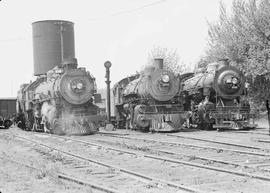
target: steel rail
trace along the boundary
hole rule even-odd
[[[171,134],[166,134],[167,136],[171,136],[179,138],[188,139],[196,140],[198,141],[209,142],[219,144],[233,146],[238,147],[242,147],[250,149],[263,150],[269,150],[270,152],[270,149],[268,149],[256,146],[243,145],[243,144],[230,143],[218,141],[213,140],[209,139],[198,138],[194,137],[183,136]]]
[[[239,172],[231,170],[219,168],[218,167],[208,166],[201,164],[195,163],[191,163],[186,161],[182,161],[175,159],[170,158],[162,156],[155,156],[150,154],[140,153],[128,150],[125,150],[109,146],[105,145],[103,145],[91,142],[81,141],[83,140],[74,139],[69,137],[53,136],[53,137],[57,138],[61,138],[67,140],[73,141],[85,144],[96,146],[111,150],[129,154],[135,155],[147,158],[153,159],[170,162],[171,163],[181,164],[195,167],[200,168],[216,171],[226,173],[232,174],[244,177],[249,177],[257,179],[266,181],[270,181],[270,177],[266,177],[264,176],[247,173],[243,172]]]
[[[201,168],[217,171],[222,172],[233,174],[241,176],[248,176],[254,178],[263,180],[270,181],[270,178],[258,175],[249,174],[244,172],[236,172],[232,170],[221,169],[216,167],[208,166],[206,166],[202,164],[197,164],[195,163],[193,164],[189,162],[177,160],[177,159],[168,158],[163,156],[154,156],[150,154],[140,153],[128,150],[125,150],[109,146],[91,142],[75,139],[68,137],[63,137],[61,136],[60,138],[68,140],[74,141],[85,144],[90,145],[96,146],[115,151],[129,154],[141,156],[143,157],[155,159],[169,162],[174,163],[182,164],[196,167]],[[245,165],[235,163],[231,162],[221,161],[223,160],[209,159],[204,157],[194,156],[188,156],[191,157],[196,157],[203,160],[212,161],[221,163],[225,164],[229,164],[240,167],[245,168],[256,169],[256,168]],[[187,156],[188,155],[177,153],[170,151],[158,150],[154,150],[156,151],[164,153],[172,154],[177,155]],[[270,172],[267,170],[261,169],[261,170]]]
[[[247,166],[249,165],[240,164],[232,162],[225,161],[217,159],[215,159],[199,156],[189,155],[175,152],[166,150],[152,149],[153,150],[157,152],[169,154],[173,155],[182,156],[199,159],[207,161],[210,161],[223,164],[231,165],[248,169],[256,169],[255,167]],[[133,151],[125,150],[118,148],[117,148],[110,146],[92,142],[80,140],[69,137],[57,136],[58,137],[54,136],[53,137],[62,139],[69,140],[85,144],[90,145],[96,146],[120,152],[136,155],[147,157],[146,155],[150,155],[151,154],[147,154],[137,153]],[[269,172],[270,170],[266,169],[260,169],[258,170]],[[168,161],[167,158],[164,158],[164,161]],[[160,156],[162,160],[162,158],[160,155],[159,158]],[[102,140],[97,140],[100,141]],[[107,141],[102,141],[105,142]]]
[[[260,140],[256,140],[259,142],[268,143],[270,143],[270,141],[268,140],[259,139]]]
[[[108,187],[104,187],[102,184],[102,186],[95,183],[93,183],[87,182],[81,179],[66,175],[67,174],[61,173],[56,173],[57,178],[63,179],[69,181],[82,185],[88,186],[95,189],[105,192],[110,193],[122,193],[122,192],[114,190]],[[36,167],[23,163],[19,162],[9,158],[0,156],[0,159],[7,160],[14,163],[18,164],[31,169],[33,170],[42,171],[42,170]]]
[[[176,188],[189,192],[199,193],[203,193],[205,192],[194,188],[188,187],[183,185],[168,181],[160,179],[146,175],[130,170],[117,166],[109,164],[93,159],[87,158],[59,149],[55,147],[52,147],[48,145],[41,143],[37,141],[20,136],[17,135],[13,135],[16,137],[39,145],[62,153],[78,159],[94,163],[98,165],[105,166],[103,167],[113,168],[118,171],[137,177],[139,177],[146,180],[153,181],[160,183]]]
[[[239,153],[250,155],[260,156],[265,157],[270,157],[270,154],[261,153],[257,152],[254,152],[239,150],[225,148],[213,147],[209,146],[197,145],[179,142],[171,142],[159,140],[149,139],[142,138],[136,137],[119,136],[115,135],[107,135],[105,136],[109,136],[117,138],[129,139],[142,141],[155,142],[155,143],[168,144],[180,146],[186,146],[204,149],[220,150]]]
[[[266,132],[254,132],[250,131],[252,132],[246,131],[232,131],[230,132],[241,134],[252,134],[265,135],[269,136],[269,132],[268,131]]]
[[[102,134],[106,135],[106,134],[110,135],[114,134],[112,135],[118,135],[123,136],[130,135],[127,133],[116,133],[108,132],[104,132],[98,131],[97,134]]]
[[[201,156],[197,156],[189,154],[185,154],[172,151],[167,150],[153,149],[151,149],[157,152],[168,154],[172,155],[181,156],[192,158],[198,159],[206,161],[214,162],[222,164],[230,165],[238,167],[240,167],[248,169],[254,169],[254,170],[259,168],[250,166],[245,164],[241,164],[227,161],[222,161],[224,160],[210,158]],[[100,144],[96,144],[91,142],[81,141],[78,140],[78,142],[81,142],[86,144],[90,143],[90,145],[101,146]],[[259,170],[263,171],[270,172],[270,170],[268,169],[259,169]],[[76,139],[71,138],[67,140],[73,140],[77,141],[77,139]],[[104,142],[106,143],[106,141],[101,141]],[[102,140],[97,140],[100,141]],[[120,150],[122,151],[121,148]],[[270,144],[270,141],[269,142]]]

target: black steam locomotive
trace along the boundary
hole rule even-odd
[[[23,84],[18,92],[17,103],[17,111],[18,115],[17,120],[18,126],[26,130],[40,131],[44,131],[57,134],[91,134],[96,132],[98,128],[98,123],[101,119],[99,115],[99,108],[92,102],[96,92],[96,87],[95,78],[84,68],[78,68],[74,50],[74,40],[73,23],[68,21],[56,20],[47,20],[33,23],[34,57],[34,75],[38,76],[35,81],[28,84]]]
[[[202,129],[210,129],[214,128],[221,129],[240,129],[250,127],[257,127],[254,123],[254,115],[251,111],[248,98],[248,89],[244,75],[235,66],[230,66],[227,60],[223,60],[209,64],[205,70],[200,69],[195,73],[191,73],[183,74],[177,77],[173,73],[163,69],[162,59],[155,59],[156,64],[145,68],[142,73],[126,78],[120,81],[114,86],[113,93],[115,108],[116,121],[119,128],[134,128],[143,130],[164,131],[175,131],[180,130],[186,126],[193,126]]]
[[[247,87],[244,75],[234,66],[230,66],[227,60],[221,60],[221,61],[209,64],[208,65],[206,70],[192,74],[183,81],[183,86],[182,95],[184,96],[185,110],[191,112],[191,123],[198,126],[203,129],[209,129],[213,128],[222,129],[240,129],[246,127],[255,127],[254,120],[254,114],[251,113],[250,107],[247,95]]]
[[[134,129],[156,131],[172,131],[181,129],[184,119],[184,111],[182,101],[180,97],[180,79],[168,70],[163,69],[163,59],[155,59],[155,65],[146,67],[140,74],[123,79],[114,86],[113,95],[115,103],[116,115],[116,120],[118,127],[123,127],[125,126]]]
[[[93,104],[93,99],[96,89],[95,78],[82,68],[77,68],[76,59],[72,61],[64,61],[62,64],[47,72],[47,76],[40,77],[35,81],[29,84],[24,84],[18,92],[18,97],[17,112],[24,115],[24,119],[25,129],[36,131],[44,131],[57,134],[91,134],[97,131],[99,116],[99,108]]]

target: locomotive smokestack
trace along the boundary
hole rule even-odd
[[[158,69],[163,69],[163,59],[161,58],[155,58],[154,61],[155,67]]]

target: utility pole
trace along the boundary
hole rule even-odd
[[[110,61],[106,61],[104,64],[104,65],[106,69],[106,74],[105,76],[106,80],[105,82],[107,86],[107,112],[108,122],[110,125],[111,119],[111,111],[110,96],[110,81],[111,83],[110,78],[110,68],[112,65]]]

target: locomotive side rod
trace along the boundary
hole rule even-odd
[[[120,172],[125,173],[138,178],[138,177],[143,179],[146,180],[153,181],[159,183],[160,183],[179,189],[183,190],[187,192],[198,193],[204,193],[204,191],[198,190],[194,188],[189,187],[179,184],[173,182],[160,179],[146,175],[130,170],[103,162],[95,160],[95,159],[86,158],[79,155],[75,154],[53,147],[50,146],[34,140],[23,137],[17,135],[13,135],[16,137],[25,141],[27,141],[49,149],[51,149],[67,155],[75,158],[78,159],[94,163],[95,164],[100,165],[104,167],[112,168]],[[59,136],[56,137],[59,138]]]
[[[95,189],[105,192],[110,193],[121,193],[121,192],[114,190],[108,187],[104,187],[102,184],[102,186],[94,183],[87,182],[81,179],[66,175],[66,174],[61,173],[57,173],[56,176],[57,178],[65,180],[76,183],[80,185],[83,185],[88,186]],[[31,165],[30,165],[16,161],[12,159],[8,159],[10,158],[0,156],[0,159],[7,160],[16,164],[21,165],[30,169],[38,171],[42,171],[42,170],[38,168]]]

